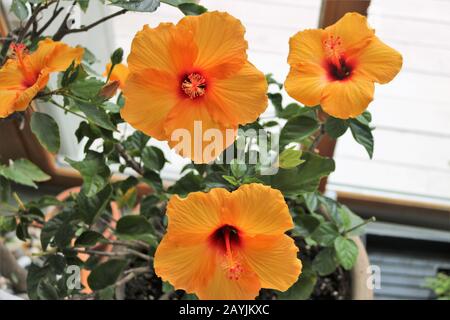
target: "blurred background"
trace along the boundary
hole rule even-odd
[[[444,0],[276,0],[238,0],[230,1],[202,0],[201,4],[211,10],[227,11],[242,21],[247,31],[246,35],[249,45],[249,60],[265,73],[272,73],[276,80],[283,82],[288,72],[288,39],[298,31],[332,24],[347,11],[356,11],[367,15],[370,24],[383,41],[403,54],[404,62],[403,71],[388,85],[376,87],[374,101],[369,108],[373,118],[375,145],[374,157],[371,161],[360,145],[356,144],[348,131],[336,145],[331,141],[322,147],[333,153],[337,169],[328,179],[327,192],[364,217],[376,216],[377,221],[368,227],[365,241],[371,264],[379,267],[381,274],[381,286],[375,289],[375,298],[388,299],[433,299],[433,293],[424,287],[425,278],[434,276],[439,272],[450,274],[450,45],[450,1]],[[127,55],[134,35],[146,24],[155,27],[161,22],[176,22],[184,16],[178,9],[163,4],[155,13],[126,13],[86,33],[70,35],[63,40],[73,45],[80,44],[95,52],[98,60],[93,67],[100,75],[103,71],[110,55],[117,47],[122,47]],[[59,122],[62,140],[60,153],[56,158],[55,167],[65,168],[64,158],[78,159],[82,158],[82,147],[77,143],[74,133],[80,120],[40,104],[39,110],[51,113]],[[74,16],[82,24],[90,23],[117,10],[113,7],[104,6],[100,1],[92,0],[87,13],[75,12]],[[179,176],[180,169],[187,161],[169,150],[164,143],[153,140],[154,144],[163,148],[170,163],[164,170],[163,177],[169,181]],[[4,130],[0,135],[0,154],[2,158],[23,153],[29,156],[34,147],[19,141],[15,148],[5,147],[7,137]],[[1,0],[4,15],[0,19],[10,25],[17,23],[8,11],[11,0]],[[58,192],[70,178],[65,179],[63,171],[57,171],[63,176],[56,180],[59,185],[49,185],[45,191]],[[271,118],[275,114],[270,105],[262,117]],[[133,128],[123,126],[122,134],[130,134]]]

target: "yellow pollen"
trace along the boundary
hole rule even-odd
[[[181,85],[181,87],[183,91],[190,99],[194,99],[196,98],[204,95],[206,91],[206,79],[201,75],[197,73],[191,73],[184,79]]]
[[[27,49],[25,45],[20,43],[18,44],[12,44],[11,47],[13,51],[14,55],[14,57],[18,62],[20,66],[20,68],[28,84],[33,84],[36,80],[36,76],[33,71],[29,67],[25,61],[28,57]]]
[[[343,51],[341,38],[339,36],[337,37],[332,36],[334,35],[330,35],[327,39],[323,41],[325,52],[327,56],[335,66],[339,68],[340,66],[340,61],[342,57]]]

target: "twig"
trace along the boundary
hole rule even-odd
[[[124,272],[124,274],[135,273],[137,274],[142,273],[150,273],[151,271],[149,267],[147,266],[143,267],[140,267],[129,269]]]
[[[116,150],[119,154],[126,162],[132,169],[138,173],[143,176],[144,175],[144,171],[140,164],[133,159],[126,151],[124,147],[120,144],[115,144],[115,148]]]
[[[115,286],[121,286],[125,284],[133,279],[138,275],[134,273],[129,273],[129,274],[122,278],[118,281],[116,282]]]
[[[62,39],[65,35],[68,29],[67,22],[71,14],[73,9],[77,3],[77,1],[75,0],[72,4],[66,15],[63,20],[60,26],[57,31],[53,37],[53,40],[58,41]]]
[[[66,23],[67,19],[64,21],[60,28],[55,35],[54,34],[53,40],[58,41],[62,39],[65,36],[69,34],[76,33],[84,32],[89,30],[106,21],[120,15],[124,14],[129,10],[125,9],[121,9],[123,10],[118,11],[95,22],[83,27],[76,29],[68,29]]]
[[[142,253],[132,249],[128,249],[123,251],[118,251],[110,252],[87,249],[85,249],[73,248],[73,250],[79,253],[82,253],[92,255],[105,256],[112,257],[116,257],[120,256],[121,257],[130,255],[134,255],[141,258],[142,259],[150,262],[152,259],[151,257]]]
[[[365,225],[369,223],[377,221],[375,217],[372,217],[370,218],[366,220],[365,220],[359,224],[345,231],[344,234],[345,235]]]
[[[46,23],[37,31],[36,36],[37,37],[41,36],[43,33],[52,23],[59,15],[64,9],[63,7],[59,8],[59,1],[58,1],[55,7],[55,9],[52,15]]]
[[[28,30],[33,24],[35,21],[37,16],[41,10],[42,10],[48,6],[41,6],[41,4],[38,4],[30,17],[23,28],[21,30],[18,36],[17,42],[20,43],[22,42]]]
[[[320,143],[322,139],[325,135],[325,127],[322,123],[320,126],[320,131],[318,135],[315,138],[309,149],[309,151],[315,151],[315,150]]]
[[[147,250],[151,247],[148,245],[143,245],[142,243],[135,241],[131,242],[116,240],[107,240],[103,242],[105,242],[112,245],[121,246],[139,249],[145,249]]]
[[[84,116],[78,113],[66,108],[58,103],[52,99],[50,100],[49,100],[52,104],[68,113],[70,113],[83,119],[87,121],[89,120]]]

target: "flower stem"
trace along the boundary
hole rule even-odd
[[[68,113],[70,113],[87,121],[89,120],[84,116],[78,113],[66,108],[62,105],[58,103],[52,99],[48,100],[54,105],[59,108],[63,110]]]
[[[375,217],[372,217],[368,219],[363,221],[363,222],[345,231],[344,234],[345,235],[363,226],[368,224],[369,223],[377,221]]]

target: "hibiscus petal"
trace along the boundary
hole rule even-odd
[[[189,293],[195,292],[205,287],[210,280],[216,267],[216,253],[205,243],[200,242],[193,244],[186,244],[182,239],[178,241],[169,236],[165,236],[160,243],[156,251],[154,259],[154,265],[155,273],[165,281],[169,281],[175,288],[184,290]]]
[[[295,245],[293,239],[284,234],[280,236],[266,236],[246,237],[242,240],[245,243],[242,254],[248,264],[257,275],[261,283],[261,287],[266,288],[270,288],[281,291],[285,291],[296,282],[301,272],[302,266],[301,262],[297,257],[298,248]]]
[[[199,68],[207,70],[209,75],[216,78],[222,78],[239,71],[244,64],[247,58],[246,50],[248,45],[244,38],[245,29],[240,21],[227,13],[214,11],[205,13],[199,16],[189,16],[182,19],[177,26],[191,30],[194,36],[194,40],[198,48],[199,52],[196,60],[194,64]]]
[[[51,72],[65,71],[74,60],[78,64],[80,63],[84,53],[84,49],[79,47],[77,48],[73,48],[61,42],[56,42],[48,38],[47,39],[40,41],[38,45],[38,49],[29,56],[30,62],[36,72],[41,72],[42,69],[47,69]]]
[[[216,263],[216,267],[212,276],[206,286],[199,287],[197,294],[200,299],[215,300],[249,300],[253,299],[258,295],[261,285],[257,275],[247,266],[243,266],[243,270],[238,280],[230,280],[226,268],[220,263]]]
[[[0,89],[0,118],[5,118],[14,112],[15,112],[15,110],[14,106],[17,99],[20,93],[20,91],[12,90],[4,90]]]
[[[355,57],[358,64],[358,71],[369,79],[382,84],[389,82],[395,77],[402,67],[402,58],[401,54],[375,37],[366,48],[363,49],[359,55]]]
[[[328,27],[325,30],[328,36],[340,37],[342,41],[342,45],[345,50],[346,54],[350,54],[356,52],[365,47],[366,47],[373,37],[374,35],[374,30],[369,27],[367,23],[367,18],[360,14],[353,12],[347,13],[338,21],[335,24]]]
[[[302,65],[299,64],[291,68],[285,82],[285,89],[290,96],[307,106],[315,106],[319,104],[321,100],[323,91],[327,84],[326,71],[320,66],[316,64],[306,63]]]
[[[218,228],[222,225],[222,208],[224,205],[226,197],[230,194],[226,189],[216,188],[207,193],[201,192],[192,192],[185,198],[181,198],[175,194],[170,200],[167,209],[167,215],[169,220],[168,231],[175,237],[179,237],[180,240],[189,241],[193,238],[199,238],[205,240]]]
[[[323,40],[325,33],[323,29],[315,29],[311,30],[307,30],[299,32],[290,38],[289,42],[290,52],[289,50],[288,62],[292,67],[298,64],[311,63],[321,65],[324,59]]]
[[[194,60],[197,56],[197,48],[192,38],[192,33],[185,30],[181,30],[171,23],[161,23],[157,28],[151,28],[146,24],[142,30],[138,32],[133,40],[131,48],[131,52],[128,58],[128,65],[131,72],[138,72],[144,69],[155,69],[179,75],[178,74],[187,70],[183,70],[191,68]]]
[[[134,127],[155,138],[161,140],[166,139],[166,135],[163,127],[164,121],[172,108],[176,105],[179,99],[178,92],[180,91],[176,78],[168,73],[156,70],[149,69],[135,73],[131,73],[127,80],[123,93],[125,97],[125,104],[121,111],[122,118]]]
[[[201,97],[194,100],[187,98],[181,101],[172,109],[167,118],[164,125],[170,147],[174,149],[184,157],[190,158],[196,163],[207,163],[216,159],[221,153],[224,150],[234,142],[236,135],[236,128],[226,128],[221,124],[213,120],[208,110],[207,100]]]
[[[236,126],[240,124],[244,124],[255,121],[266,108],[268,99],[266,94],[267,90],[267,83],[264,74],[254,67],[251,63],[247,62],[237,73],[227,78],[214,81],[208,93],[208,98],[211,98],[215,103],[208,109],[214,120],[228,126]]]
[[[228,206],[228,213],[230,218],[230,224],[235,225],[238,229],[243,231],[248,236],[252,236],[261,234],[270,235],[281,235],[286,231],[294,227],[289,211],[283,196],[280,191],[258,183],[246,184],[242,186],[236,191],[232,192]]]
[[[330,83],[325,87],[321,104],[324,111],[328,114],[334,117],[343,119],[354,118],[361,114],[368,106],[369,103],[373,100],[374,90],[374,83],[362,76],[357,74],[353,74],[350,79],[342,81],[335,81]]]

